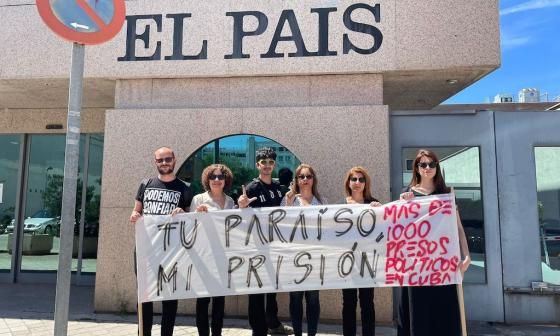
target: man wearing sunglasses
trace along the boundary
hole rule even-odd
[[[173,150],[167,147],[161,147],[154,152],[154,162],[158,171],[158,176],[144,179],[141,184],[136,195],[134,209],[130,217],[130,222],[135,224],[140,217],[144,215],[173,215],[188,211],[192,198],[192,192],[188,185],[176,177],[174,171],[176,161]],[[176,300],[162,301],[162,311],[161,336],[172,336],[174,327],[178,301]],[[153,321],[153,302],[142,303],[142,328],[144,336],[151,336],[151,332]]]
[[[275,151],[270,148],[265,147],[256,151],[256,167],[259,172],[259,176],[246,186],[242,186],[242,194],[237,201],[240,208],[252,207],[255,208],[280,206],[281,201],[283,196],[280,184],[272,179],[272,175],[275,165],[276,155]],[[293,334],[293,328],[283,325],[278,318],[278,307],[276,299],[276,293],[268,293],[266,294],[249,294],[248,314],[253,336],[266,336],[267,332],[272,335],[288,335]]]

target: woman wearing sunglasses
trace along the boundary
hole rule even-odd
[[[343,325],[343,336],[356,336],[356,311],[358,298],[357,297],[359,292],[359,297],[361,312],[362,336],[375,336],[375,318],[374,295],[374,288],[342,289],[343,297],[343,307],[342,311]],[[346,199],[341,203],[352,204],[369,204],[372,206],[381,206],[382,204],[371,195],[371,179],[366,169],[360,166],[352,167],[346,174],[344,184]]]
[[[398,311],[398,336],[421,335],[440,336],[461,336],[461,324],[460,311],[456,285],[446,285],[438,286],[405,287],[401,289]],[[430,150],[422,149],[417,152],[413,165],[412,179],[407,191],[400,195],[400,200],[409,200],[415,197],[448,193],[452,190],[446,186],[436,154]],[[471,263],[465,233],[457,212],[457,222],[459,234],[459,242],[461,253],[464,257],[460,265],[460,269],[463,275]]]
[[[314,170],[309,164],[300,164],[295,171],[294,180],[290,185],[290,189],[282,199],[281,206],[301,206],[320,205],[326,202],[322,199],[317,189],[318,181]],[[290,292],[290,303],[289,307],[295,336],[302,336],[303,301],[304,295],[306,302],[307,330],[309,336],[316,336],[320,312],[319,293],[318,289],[310,291]]]
[[[231,171],[227,166],[220,164],[214,164],[205,168],[202,173],[201,180],[203,186],[206,192],[195,195],[190,206],[190,211],[202,212],[215,211],[234,208],[234,203],[233,199],[224,193],[224,189],[231,187],[233,176]],[[196,325],[200,336],[208,336],[210,333],[208,319],[208,306],[212,298],[212,312],[211,335],[216,336],[220,336],[222,331],[224,312],[224,296],[219,297],[205,298],[197,298],[196,305]]]

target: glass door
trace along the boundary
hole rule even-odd
[[[14,232],[16,217],[18,210],[19,186],[21,179],[21,160],[23,136],[19,135],[0,135],[0,281],[10,281],[13,276],[12,268],[14,257]]]
[[[560,286],[560,173],[560,142],[555,146],[538,146],[534,148],[537,200],[537,205],[539,229],[539,241],[541,249],[541,267],[542,281],[553,286]]]
[[[60,235],[62,190],[64,177],[65,135],[29,135],[28,140],[28,161],[27,165],[23,227],[23,238],[21,264],[20,269],[22,273],[49,273],[56,272],[58,265]],[[79,172],[83,170],[80,159]],[[83,154],[83,144],[80,149],[80,153]]]
[[[543,112],[517,112],[511,113],[495,112],[496,134],[496,151],[500,154],[497,159],[498,185],[500,193],[500,208],[501,238],[503,254],[503,270],[505,297],[505,310],[506,322],[520,322],[527,321],[549,323],[557,323],[560,312],[559,293],[560,285],[560,133],[557,128],[560,123],[560,111],[547,111]]]
[[[60,222],[64,166],[65,134],[37,134],[29,135],[19,134],[17,135],[0,135],[0,282],[52,282],[56,281],[60,240]],[[82,134],[80,138],[80,149],[76,201],[76,217],[74,223],[74,236],[72,258],[73,281],[82,284],[92,284],[96,270],[103,149],[103,134]]]
[[[427,148],[435,151],[440,160],[446,183],[454,188],[460,215],[464,226],[473,262],[466,274],[463,285],[467,319],[500,322],[504,320],[500,238],[496,172],[496,160],[494,130],[494,117],[492,112],[480,112],[468,111],[449,114],[434,113],[433,111],[413,111],[409,112],[393,112],[391,116],[391,186],[393,199],[397,199],[403,188],[410,183],[412,169],[411,165],[417,150],[421,148]]]

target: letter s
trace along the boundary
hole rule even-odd
[[[372,48],[366,49],[360,48],[354,45],[350,40],[347,33],[343,35],[343,54],[348,54],[350,50],[352,50],[360,54],[371,54],[376,52],[381,47],[383,39],[383,35],[381,31],[374,26],[353,21],[351,17],[352,12],[356,9],[365,9],[371,12],[376,22],[380,22],[380,4],[376,4],[374,7],[361,3],[350,5],[343,14],[343,20],[345,27],[352,31],[367,34],[372,36],[374,41]]]

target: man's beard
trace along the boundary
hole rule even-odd
[[[158,167],[158,171],[160,175],[169,175],[173,173],[174,169],[174,165],[169,165],[171,166],[164,166]]]

